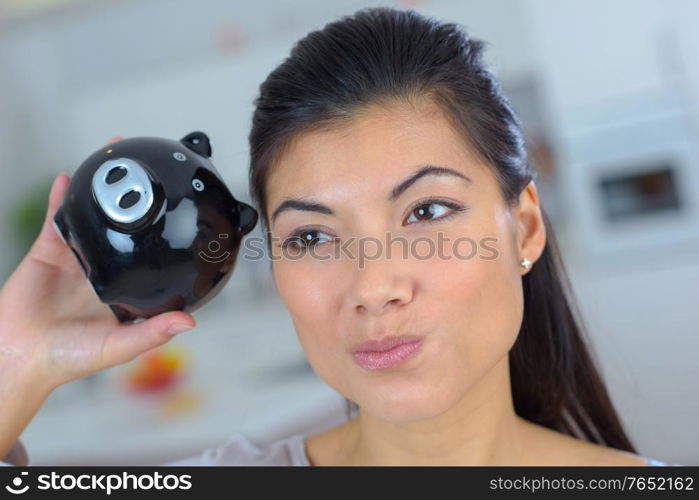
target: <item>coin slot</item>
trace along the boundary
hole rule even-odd
[[[119,207],[123,209],[127,209],[132,207],[136,205],[139,201],[141,197],[140,193],[136,191],[130,191],[122,197],[119,202]]]
[[[127,169],[123,166],[117,166],[112,168],[107,175],[106,179],[106,183],[111,185],[119,181],[124,178],[127,174]]]

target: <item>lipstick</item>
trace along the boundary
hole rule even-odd
[[[417,355],[424,341],[424,337],[406,336],[394,337],[386,337],[380,341],[369,341],[355,347],[352,351],[353,358],[357,364],[368,370],[379,370],[393,368],[405,363]]]

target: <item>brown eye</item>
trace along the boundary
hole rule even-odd
[[[304,231],[296,235],[297,240],[301,241],[307,246],[315,244],[319,239],[318,235],[319,231],[310,230],[312,231]]]
[[[451,216],[456,212],[464,210],[464,207],[442,200],[429,200],[426,202],[422,202],[415,206],[411,212],[409,217],[405,223],[424,222],[434,222]]]
[[[435,204],[424,204],[417,207],[413,212],[416,216],[418,220],[427,220],[432,219],[435,215],[439,213],[439,210],[435,210]]]
[[[327,235],[323,232],[318,230],[310,230],[306,229],[295,233],[290,236],[283,242],[282,247],[294,247],[298,249],[303,249],[314,246],[327,241],[332,241],[331,237],[323,238],[317,235]]]

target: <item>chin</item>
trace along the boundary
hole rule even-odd
[[[371,394],[367,394],[356,400],[363,412],[370,414],[374,417],[386,421],[396,423],[405,423],[429,419],[436,417],[448,410],[455,403],[455,399],[444,393],[439,394],[431,390],[413,390],[405,393],[393,392],[386,394],[378,392]]]

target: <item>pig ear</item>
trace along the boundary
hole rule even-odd
[[[242,234],[244,235],[252,231],[255,227],[258,220],[258,213],[253,207],[242,202],[238,202],[238,212],[239,218],[238,227]]]
[[[199,131],[195,131],[182,138],[180,141],[191,150],[205,157],[211,157],[212,152],[211,143],[207,135]]]

